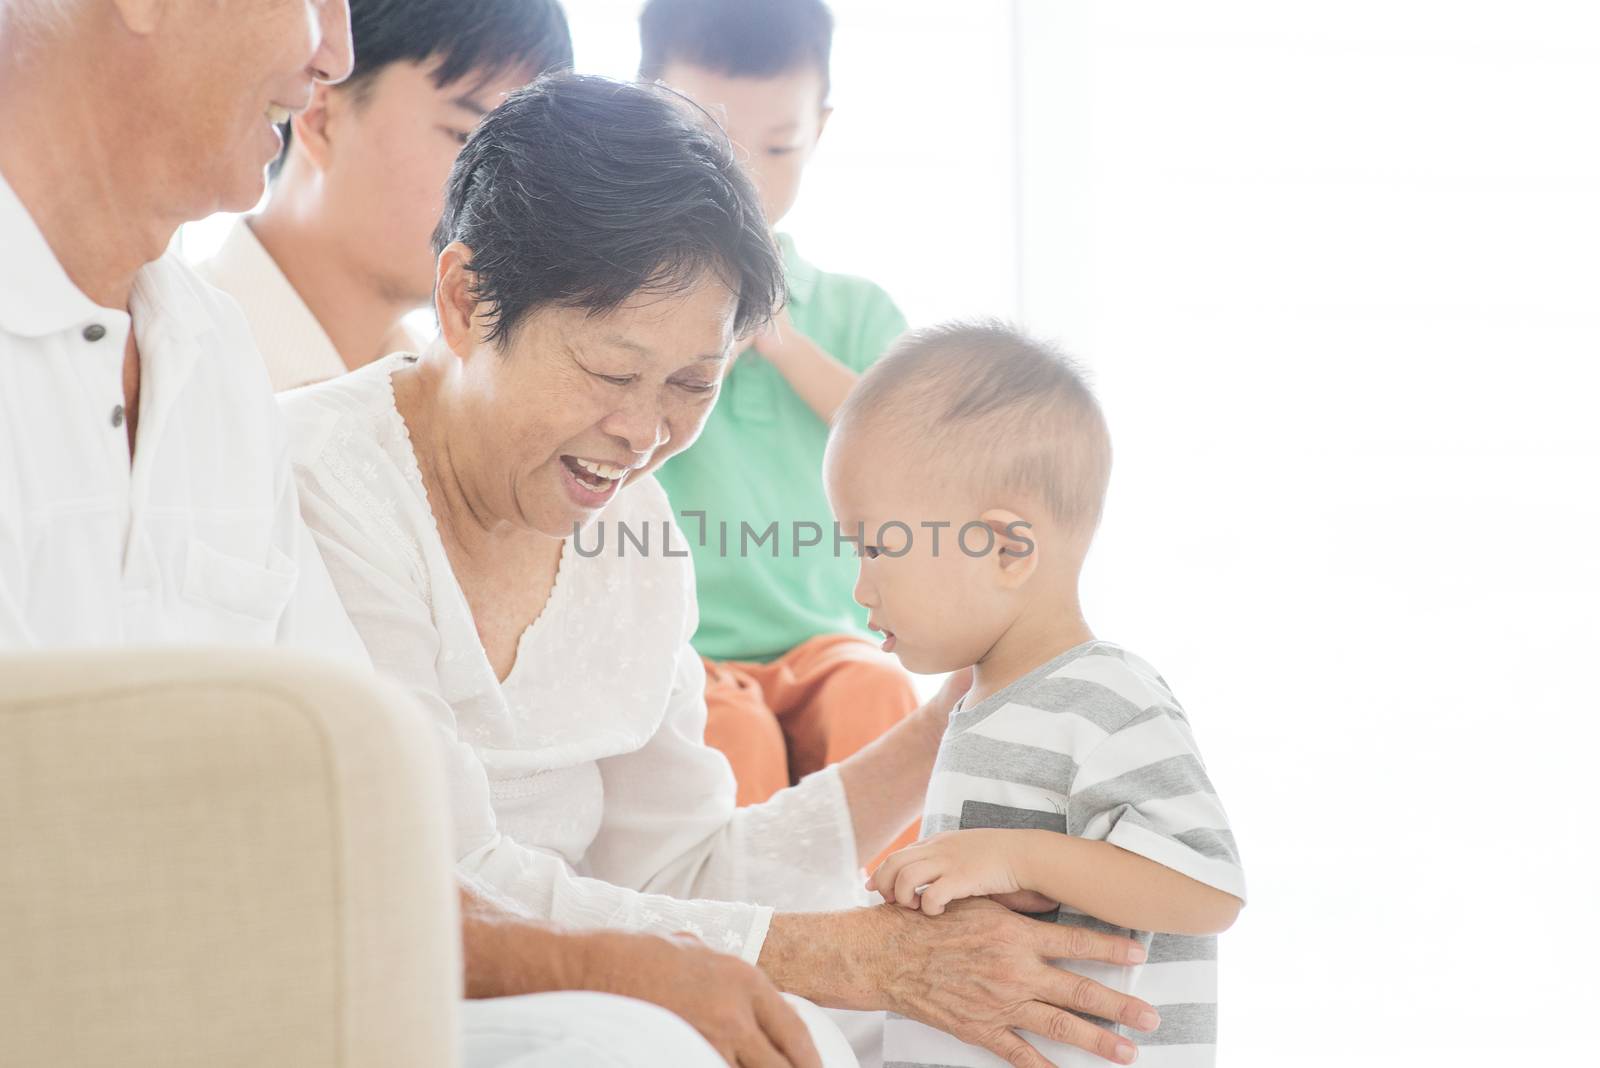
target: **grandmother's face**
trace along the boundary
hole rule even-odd
[[[139,120],[145,152],[165,168],[164,188],[173,213],[193,219],[217,210],[245,211],[255,205],[265,189],[265,169],[280,151],[282,140],[275,124],[308,105],[315,81],[337,82],[348,76],[352,61],[347,0],[180,0],[156,8],[160,12],[138,37],[128,61],[137,82],[128,89],[148,103]]]
[[[562,538],[591,521],[627,483],[643,476],[694,441],[714,403],[733,341],[736,296],[717,278],[707,275],[679,293],[639,294],[609,314],[592,314],[579,308],[549,307],[531,313],[513,332],[503,352],[484,340],[479,316],[470,334],[453,340],[445,323],[446,342],[460,361],[452,386],[456,439],[473,443],[451,462],[458,475],[469,479],[479,506],[498,519]],[[447,316],[445,288],[441,287],[441,316]],[[459,470],[463,461],[474,465],[471,473]]]

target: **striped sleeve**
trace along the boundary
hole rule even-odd
[[[1069,833],[1090,839],[1103,840],[1242,899],[1246,898],[1244,877],[1234,838],[1220,801],[1206,773],[1188,723],[1176,708],[1159,704],[1141,712],[1104,738],[1084,759],[1074,780],[1069,798]]]

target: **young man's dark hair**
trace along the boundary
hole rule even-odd
[[[830,90],[830,58],[834,18],[822,0],[649,0],[640,15],[641,76],[654,81],[671,63],[681,62],[727,76],[761,78],[788,73],[803,66],[814,66],[821,74],[824,100]]]
[[[440,89],[474,74],[490,77],[523,68],[540,73],[572,68],[573,60],[572,39],[564,11],[558,0],[349,0],[354,63],[351,75],[339,88],[359,97],[377,74],[394,62],[436,63],[430,75]],[[284,126],[285,147],[272,167],[275,175],[288,151],[289,129]]]
[[[517,91],[484,118],[458,156],[447,187],[444,213],[434,239],[435,254],[457,240],[470,248],[475,297],[492,307],[494,340],[502,344],[528,314],[553,304],[607,313],[638,293],[676,293],[712,271],[738,296],[734,330],[741,337],[767,321],[783,297],[783,269],[754,188],[738,164],[727,138],[694,106],[664,88],[563,73]]]

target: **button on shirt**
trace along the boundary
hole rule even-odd
[[[245,321],[230,299],[207,286],[171,254],[148,264],[135,277],[128,312],[97,306],[71,282],[17,195],[0,175],[0,370],[0,650],[178,643],[295,645],[362,662],[366,658],[299,514],[283,426]],[[122,377],[128,330],[134,329],[142,360],[137,448],[130,466]]]

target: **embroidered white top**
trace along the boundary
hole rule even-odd
[[[696,627],[692,565],[664,494],[652,477],[625,487],[581,539],[569,539],[544,613],[521,637],[514,668],[502,684],[489,663],[434,522],[404,421],[395,406],[391,375],[413,357],[397,353],[335,380],[284,395],[304,513],[321,547],[336,586],[377,667],[415,692],[449,739],[460,869],[543,916],[561,924],[695,932],[713,947],[756,960],[774,907],[797,910],[844,907],[861,903],[853,830],[838,771],[825,769],[759,806],[735,809],[733,776],[723,755],[705,744],[704,668],[688,642]],[[623,528],[649,541],[647,554],[617,540]]]
[[[214,255],[194,266],[203,279],[232,296],[243,311],[262,354],[274,390],[284,390],[330,379],[346,373],[347,367],[324,328],[244,219],[236,220]],[[428,339],[400,325],[387,340],[386,347],[392,351],[419,351]]]
[[[99,307],[72,283],[10,184],[0,177],[0,386],[0,649],[108,647],[133,643],[286,644],[365,662],[365,652],[345,616],[299,511],[282,424],[246,324],[231,299],[207,286],[171,253],[145,265],[135,277],[129,311]],[[132,328],[142,356],[138,443],[130,466],[122,378],[125,344]]]

